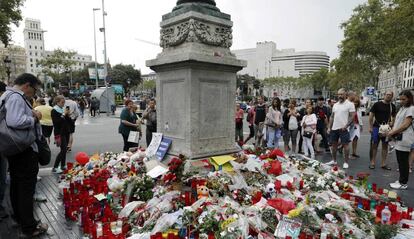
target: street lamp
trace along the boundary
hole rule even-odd
[[[11,66],[11,61],[8,56],[6,56],[3,61],[5,66],[7,77],[7,85],[11,84],[10,83]]]
[[[109,111],[110,107],[108,89],[108,84],[107,80],[108,76],[107,55],[106,40],[106,35],[105,18],[106,14],[104,6],[104,0],[102,0],[102,10],[103,24],[103,28],[99,29],[103,32],[104,40],[104,65],[105,79],[105,83],[107,103],[107,116],[109,116]]]
[[[93,17],[94,33],[94,42],[95,58],[95,73],[96,85],[96,89],[98,89],[99,85],[99,78],[97,62],[97,56],[96,39],[96,33],[95,16],[95,11],[99,11],[101,9],[99,8],[93,8]]]

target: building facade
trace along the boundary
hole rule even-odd
[[[45,57],[45,52],[44,33],[45,31],[41,28],[41,24],[40,20],[27,18],[25,21],[25,27],[23,32],[24,34],[24,42],[26,53],[27,58],[26,59],[26,72],[31,73],[37,75],[41,73],[41,68],[38,63]]]
[[[157,74],[154,72],[152,72],[148,74],[141,75],[142,80],[144,81],[148,81],[152,80],[156,81],[157,79]]]
[[[256,44],[256,48],[236,50],[232,51],[238,59],[247,60],[247,66],[238,74],[247,74],[261,80],[273,77],[294,77],[298,78],[302,76],[308,75],[320,70],[322,68],[329,68],[330,64],[330,59],[327,53],[318,51],[310,51],[296,52],[295,49],[277,49],[276,43],[271,41],[269,42],[259,42]],[[277,87],[279,86],[264,86],[263,90],[263,94],[268,97],[275,97],[288,98],[301,96],[301,98],[308,98],[313,97],[313,89],[299,89],[289,86]]]
[[[414,90],[414,58],[403,63],[404,67],[402,75],[402,89],[406,90],[404,89]]]
[[[39,61],[53,54],[53,51],[46,51],[45,48],[44,32],[47,32],[41,28],[41,24],[40,20],[27,18],[25,19],[24,38],[24,43],[27,57],[26,62],[26,72],[31,73],[36,75],[40,75],[42,71]],[[72,66],[72,70],[81,70],[88,66],[89,64],[93,63],[91,55],[77,54],[71,59],[76,62]]]
[[[7,83],[12,83],[17,77],[19,75],[26,72],[26,53],[24,48],[20,46],[14,45],[10,45],[6,48],[2,43],[0,46],[0,58],[1,60],[0,65],[1,63],[0,78],[1,80],[6,82],[7,76],[6,71],[6,67],[4,63],[4,59],[7,57],[11,62],[10,63],[10,82]]]
[[[323,68],[329,68],[330,64],[330,58],[325,52],[313,51],[296,52],[295,49],[284,49],[278,50],[275,42],[258,42],[255,47],[257,48],[237,50],[231,51],[236,55],[238,59],[246,60],[248,64],[239,74],[248,74],[262,80],[266,78],[277,77],[299,77],[303,75],[311,74]]]
[[[398,69],[398,77],[396,78],[395,70],[393,66],[380,72],[378,84],[378,96],[380,99],[384,97],[385,92],[389,90],[393,92],[396,97],[400,91],[405,90],[414,90],[414,59],[410,59],[399,64]]]

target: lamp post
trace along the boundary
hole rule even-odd
[[[105,18],[106,14],[104,6],[104,0],[102,0],[102,10],[103,22],[103,26],[102,30],[104,38],[104,62],[105,84],[107,103],[107,116],[109,116],[109,112],[110,106],[108,90],[108,84],[107,79],[108,75],[107,56],[106,39],[106,35]]]
[[[10,83],[11,66],[11,61],[8,56],[6,56],[3,61],[5,66],[7,76],[7,80],[6,84],[9,85]]]
[[[93,8],[93,17],[94,33],[94,42],[95,58],[95,73],[96,85],[96,89],[100,88],[99,87],[99,78],[97,62],[97,55],[96,38],[96,31],[95,16],[95,12],[101,9],[99,8]]]

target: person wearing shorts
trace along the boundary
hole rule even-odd
[[[385,94],[384,99],[375,103],[371,108],[369,115],[369,132],[371,133],[370,156],[370,163],[369,168],[374,170],[377,154],[378,146],[381,140],[382,145],[381,158],[381,168],[385,170],[391,170],[391,168],[386,164],[388,152],[388,144],[387,140],[385,136],[380,134],[380,125],[388,124],[391,128],[393,125],[394,119],[396,115],[396,109],[395,105],[391,103],[393,98],[393,92],[388,90]]]
[[[329,122],[328,131],[330,137],[330,141],[332,145],[332,161],[329,162],[329,164],[337,164],[337,153],[339,141],[340,140],[344,150],[344,159],[343,168],[345,169],[349,168],[348,162],[349,158],[349,151],[350,135],[348,129],[353,122],[355,111],[355,105],[347,100],[347,94],[345,89],[340,89],[337,94],[338,96],[338,102],[333,106],[331,118]]]

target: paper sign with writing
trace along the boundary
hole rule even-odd
[[[146,150],[146,155],[147,157],[151,157],[155,155],[159,147],[162,140],[163,134],[161,133],[152,133],[152,139],[150,144]]]
[[[287,218],[286,216],[282,216],[284,217],[279,222],[277,226],[276,230],[274,234],[276,238],[285,238],[288,236],[293,239],[295,239],[299,238],[300,231],[301,227],[301,222]]]

